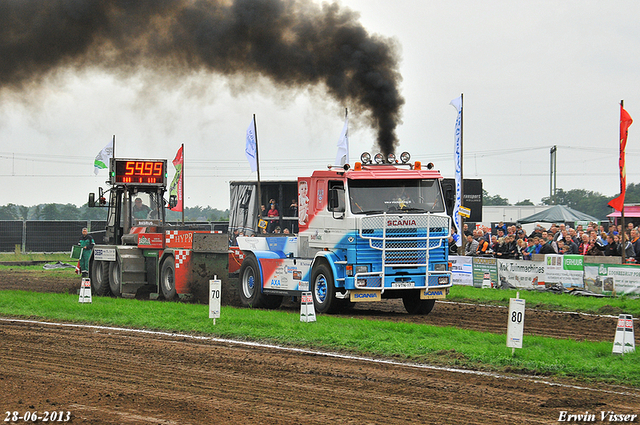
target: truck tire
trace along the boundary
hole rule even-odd
[[[92,293],[98,296],[107,296],[111,294],[109,280],[109,263],[104,261],[97,260],[93,260],[90,271],[91,285],[92,289]]]
[[[239,272],[240,280],[240,296],[242,304],[247,307],[254,308],[259,308],[274,309],[279,307],[282,303],[283,297],[274,295],[267,295],[262,293],[262,279],[258,262],[254,255],[248,255],[243,261]]]
[[[117,260],[109,263],[109,281],[110,291],[113,297],[120,297],[121,293],[121,283],[120,268],[120,264]]]
[[[431,312],[435,305],[435,299],[425,299],[427,300],[420,299],[419,291],[409,291],[409,293],[405,294],[402,299],[403,300],[403,304],[408,313],[414,315],[420,314],[421,315],[427,315]]]
[[[167,300],[172,300],[176,297],[175,272],[175,262],[173,256],[169,256],[162,263],[160,284],[163,297]]]
[[[330,313],[335,312],[338,306],[338,301],[335,297],[335,290],[333,276],[332,272],[328,265],[323,262],[315,266],[312,271],[311,286],[315,310],[320,313]]]

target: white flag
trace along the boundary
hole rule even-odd
[[[450,104],[451,105],[455,107],[458,112],[460,112],[462,107],[462,97],[460,96],[451,101]]]
[[[345,121],[337,146],[338,148],[336,160],[336,165],[340,165],[342,166],[348,163],[349,157],[348,134],[348,117],[345,117]]]
[[[113,139],[104,147],[96,157],[94,161],[94,174],[97,175],[99,170],[102,169],[108,168],[109,161],[113,156]]]
[[[453,213],[453,219],[459,236],[456,241],[456,246],[462,246],[462,242],[463,232],[462,228],[461,217],[459,213],[459,209],[461,205],[461,171],[461,136],[462,114],[462,96],[454,99],[449,103],[455,107],[458,112],[455,128],[454,139],[454,156],[455,178],[455,185],[456,189],[455,196],[455,203]]]
[[[251,171],[253,172],[257,171],[257,150],[255,132],[255,128],[254,119],[252,118],[250,125],[247,129],[246,134],[246,141],[245,154],[250,165]]]

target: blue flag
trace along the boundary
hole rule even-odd
[[[250,165],[252,173],[253,172],[257,171],[257,149],[255,132],[255,128],[254,119],[252,118],[250,125],[247,129],[246,134],[246,139],[245,154]]]

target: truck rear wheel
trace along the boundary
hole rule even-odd
[[[239,272],[240,280],[240,297],[243,305],[252,308],[261,308],[274,309],[279,307],[282,303],[283,297],[275,295],[266,295],[262,293],[262,279],[258,262],[254,255],[248,255],[243,261]]]
[[[419,291],[411,291],[404,295],[402,299],[405,308],[409,314],[416,314],[427,315],[431,312],[435,305],[435,299],[420,299]]]
[[[94,260],[91,265],[90,275],[91,279],[92,293],[98,296],[107,296],[111,293],[110,289],[109,278],[109,265],[106,261]]]
[[[331,269],[325,263],[321,263],[313,268],[311,281],[312,287],[311,286],[315,310],[320,313],[331,313],[335,311],[338,306],[338,301],[335,297],[335,290],[333,276]]]
[[[163,261],[161,271],[161,278],[160,283],[163,296],[167,300],[171,300],[176,297],[175,272],[175,266],[174,257],[170,256]]]
[[[117,260],[109,263],[109,283],[111,294],[115,297],[119,297],[121,294],[121,285],[120,264]]]

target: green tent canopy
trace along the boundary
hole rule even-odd
[[[567,206],[561,205],[555,205],[545,210],[524,218],[518,220],[518,222],[523,224],[540,222],[551,223],[564,223],[580,221],[589,221],[598,222],[598,219],[589,215],[573,209]]]

